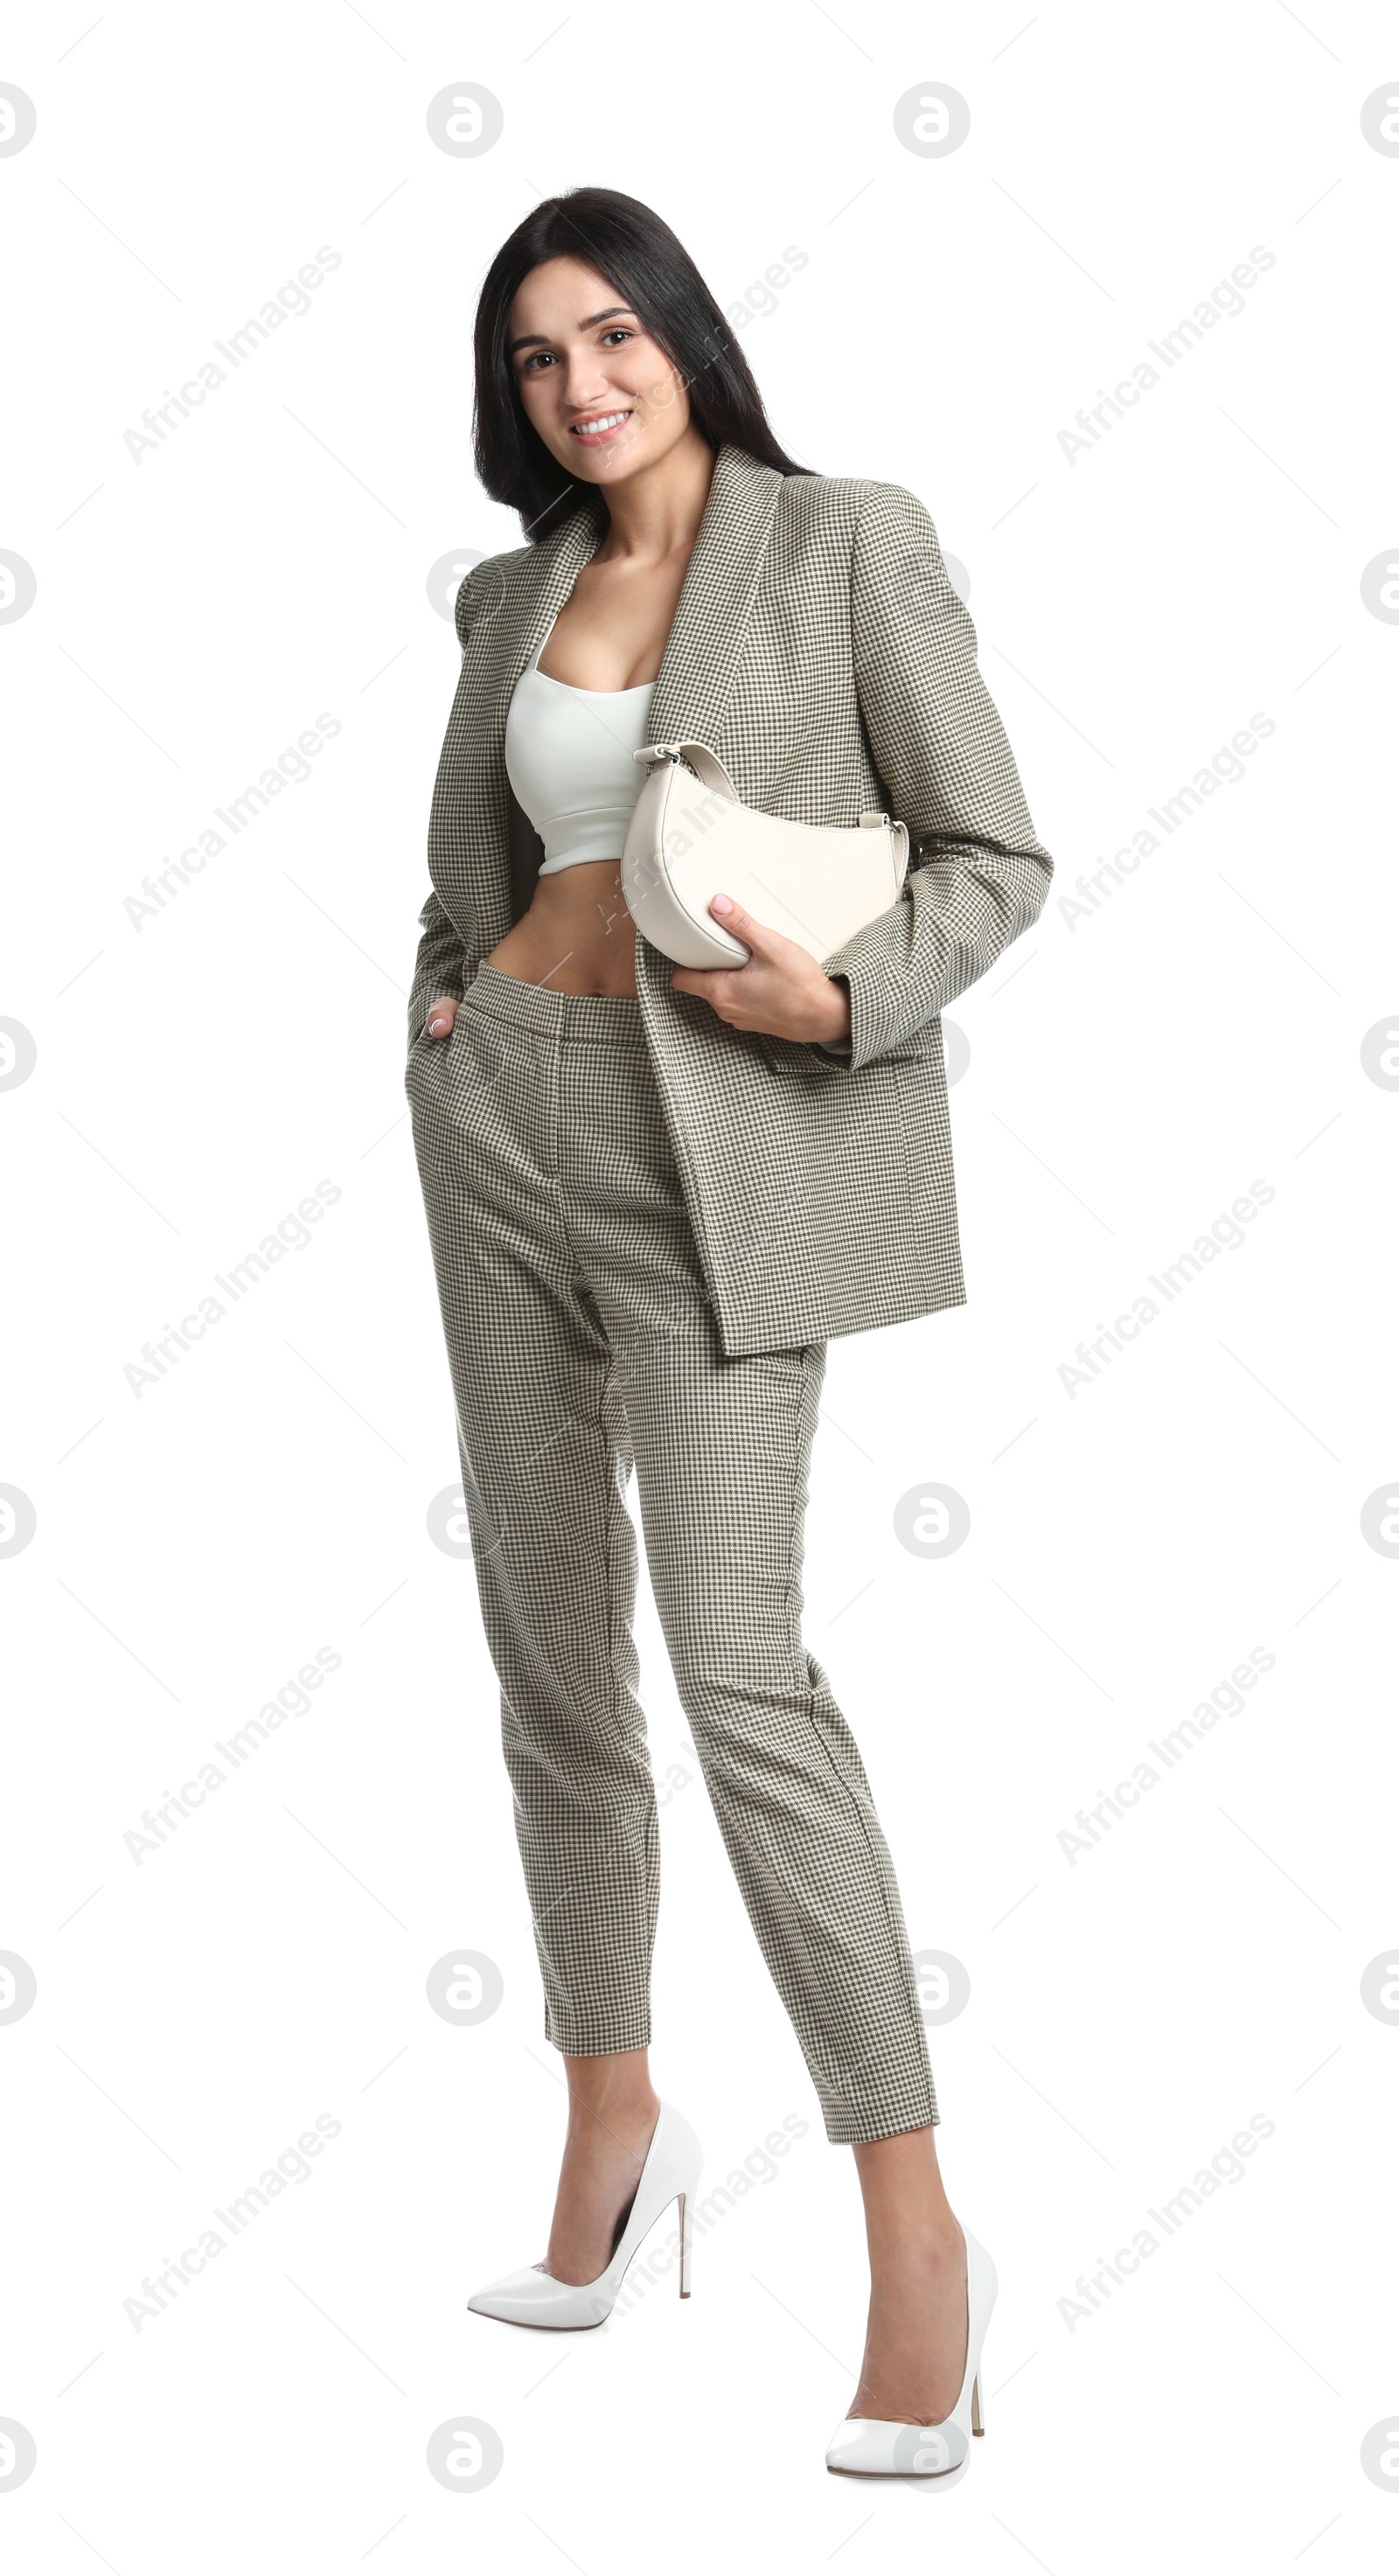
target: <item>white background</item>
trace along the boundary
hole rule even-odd
[[[36,2002],[0,2034],[10,2136],[1,2412],[29,2429],[38,2466],[0,2502],[19,2570],[286,2569],[647,2571],[658,2562],[915,2570],[941,2545],[975,2570],[1392,2566],[1399,2502],[1363,2474],[1360,2444],[1392,2406],[1394,2030],[1361,2003],[1361,1972],[1393,1941],[1392,1560],[1363,1537],[1361,1508],[1393,1475],[1393,1091],[1365,1073],[1361,1041],[1396,1008],[1392,867],[1378,754],[1399,636],[1362,601],[1361,573],[1395,543],[1388,310],[1397,165],[1362,136],[1361,103],[1399,71],[1379,8],[909,9],[506,12],[253,0],[230,17],[169,6],[11,10],[0,69],[38,108],[35,139],[0,168],[10,242],[4,546],[34,567],[35,605],[1,630],[12,854],[1,1012],[34,1035],[36,1069],[6,1094],[10,1394],[0,1477],[33,1501],[36,1535],[1,1565],[12,1643],[1,1944],[33,1967]],[[685,1737],[648,1595],[640,1632],[657,1770],[689,1773],[665,1806],[654,2072],[706,2141],[710,2185],[751,2161],[751,2187],[699,2241],[691,2303],[665,2277],[602,2333],[550,2343],[465,2314],[471,2286],[543,2251],[562,2128],[470,1563],[432,1544],[427,1509],[457,1477],[450,1395],[401,1079],[429,794],[458,659],[428,569],[521,542],[471,473],[472,314],[489,258],[540,195],[584,181],[624,188],[672,223],[731,314],[789,245],[808,259],[742,333],[778,438],[808,466],[907,484],[967,574],[981,657],[1057,879],[1039,925],[947,1018],[970,1052],[952,1097],[968,1306],[832,1347],[807,1533],[807,1630],[861,1741],[896,1857],[913,1941],[966,1964],[970,2004],[930,2036],[950,2193],[1002,2275],[985,2367],[989,2433],[953,2496],[827,2478],[821,2457],[860,2360],[863,2250],[852,2158],[826,2144],[799,2050],[761,1966]],[[342,730],[275,804],[138,929],[123,903],[325,711]],[[123,436],[326,244],[342,263],[254,357],[137,464]],[[139,1395],[123,1371],[323,1179],[342,1193],[309,1238]],[[138,2332],[123,2304],[324,2113],[341,2126],[312,2167]],[[1129,414],[1070,463],[1058,436],[1260,244],[1275,263]],[[1059,1369],[1258,1179],[1275,1197],[1140,1337],[1071,1396]],[[137,1861],[123,1838],[324,1646],[340,1668],[191,1816]],[[1273,1668],[1072,1864],[1058,1837],[1258,1646]],[[1074,924],[1059,903],[1260,712],[1276,730],[1176,833]],[[1273,2134],[1125,2283],[1076,2320],[1060,2304],[1257,2114]],[[427,1972],[458,1944],[499,1963],[504,2002],[469,2029],[432,2012]],[[424,2454],[455,2409],[496,2429],[505,2463],[477,2493],[444,2492]],[[427,103],[462,79],[500,98],[503,138],[476,160],[434,146]],[[930,1480],[966,1498],[971,1535],[942,1561],[900,1545],[894,1507]],[[894,105],[931,80],[969,101],[970,137],[945,159],[903,148]],[[808,2127],[779,2164],[761,2145],[789,2114]]]

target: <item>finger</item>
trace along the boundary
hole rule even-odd
[[[458,1008],[458,1001],[452,997],[440,997],[429,1005],[424,1026],[427,1034],[434,1038],[440,1039],[452,1035]]]
[[[772,955],[774,942],[780,942],[782,936],[759,922],[730,896],[721,890],[711,899],[710,911],[728,934],[740,940],[756,955]]]
[[[713,1001],[716,981],[727,969],[695,969],[678,966],[673,967],[670,980],[672,989],[694,994],[707,1000]]]

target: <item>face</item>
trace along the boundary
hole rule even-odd
[[[557,257],[528,273],[511,303],[506,344],[525,413],[547,448],[574,476],[608,486],[656,462],[686,434],[690,418],[688,397],[679,372],[606,278],[582,261]]]

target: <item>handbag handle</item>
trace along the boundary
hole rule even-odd
[[[660,762],[686,758],[702,782],[728,803],[739,806],[742,801],[726,769],[708,746],[692,739],[676,742],[657,742],[640,747],[631,756],[649,769]],[[889,827],[898,887],[903,888],[910,856],[910,838],[906,824],[881,811],[866,811],[859,816],[860,827]]]
[[[644,746],[633,753],[635,762],[648,765],[684,756],[704,783],[721,795],[725,802],[736,804],[741,802],[737,790],[723,765],[705,744],[689,740],[672,743],[659,742]]]

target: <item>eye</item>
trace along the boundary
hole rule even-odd
[[[524,375],[539,371],[553,363],[552,352],[537,350],[520,363],[520,375]],[[600,334],[600,345],[606,345],[610,340],[625,341],[639,335],[633,326],[611,325]]]

